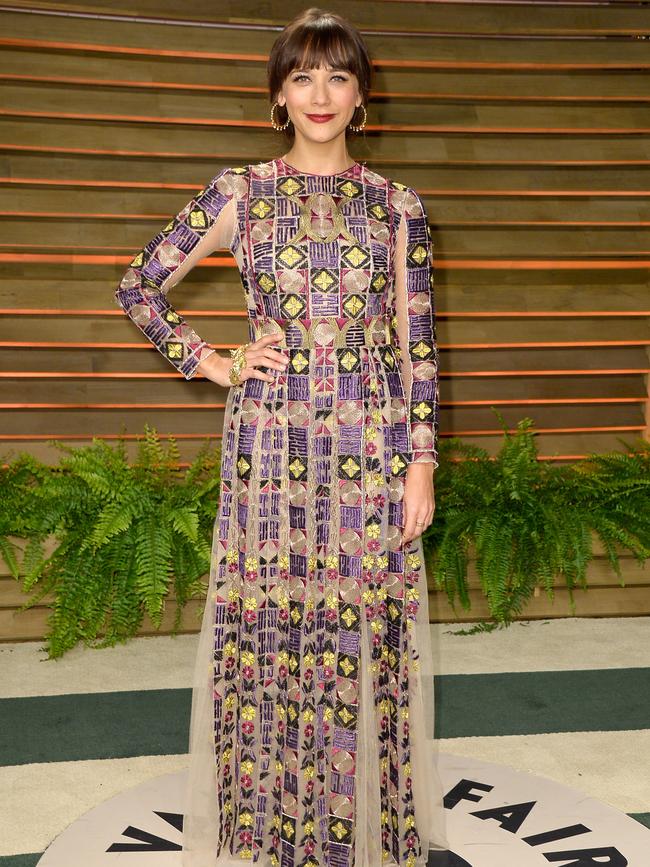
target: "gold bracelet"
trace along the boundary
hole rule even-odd
[[[229,378],[232,385],[239,385],[243,382],[240,377],[241,372],[246,365],[245,350],[253,344],[249,343],[243,344],[234,349],[230,349],[231,356],[234,360],[229,372]]]

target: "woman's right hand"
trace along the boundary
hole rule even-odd
[[[280,370],[285,370],[289,360],[287,355],[278,350],[270,348],[274,344],[278,344],[278,334],[273,334],[265,335],[253,342],[245,349],[245,364],[240,373],[241,383],[251,377],[273,382],[274,377],[272,374],[256,369],[259,365]],[[221,356],[215,351],[197,366],[197,372],[221,386],[232,387],[229,376],[229,372],[233,363],[233,358]]]

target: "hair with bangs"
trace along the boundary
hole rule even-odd
[[[270,103],[274,104],[286,78],[295,69],[310,69],[326,66],[336,69],[344,69],[356,76],[363,105],[367,106],[372,80],[372,65],[367,48],[359,31],[341,15],[316,7],[310,7],[299,14],[284,28],[272,47],[267,66],[267,75]],[[279,124],[284,124],[288,117],[286,106],[277,106],[275,116]],[[284,132],[291,140],[294,135],[293,124],[289,124]],[[359,119],[355,119],[356,111],[349,123],[356,125],[364,115],[359,107]],[[351,132],[349,124],[346,128],[346,135]]]

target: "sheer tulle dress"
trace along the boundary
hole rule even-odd
[[[215,250],[229,249],[239,269],[251,341],[271,332],[290,361],[285,371],[268,368],[272,382],[252,377],[228,389],[223,426],[219,507],[215,518],[208,592],[196,659],[191,711],[189,773],[184,819],[182,867],[217,867],[251,862],[276,867],[375,867],[382,865],[426,865],[428,849],[447,849],[441,787],[435,762],[433,672],[427,589],[421,538],[402,542],[404,482],[410,462],[437,462],[438,376],[431,235],[423,202],[415,190],[357,164],[335,175],[307,174],[279,159],[221,170],[134,258],[115,293],[118,303],[169,362],[189,381],[200,362],[214,351],[171,305],[166,294],[192,267]]]

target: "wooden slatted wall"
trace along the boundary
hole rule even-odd
[[[525,415],[535,420],[541,459],[569,461],[648,435],[650,207],[650,5],[646,2],[383,2],[330,2],[363,30],[377,69],[365,135],[350,143],[355,160],[419,190],[427,205],[436,247],[438,336],[441,360],[441,436],[459,435],[494,452],[503,437],[492,406],[513,426]],[[281,27],[306,5],[296,2],[275,3],[225,2],[181,8],[170,0],[136,0],[127,7],[105,0],[39,3],[19,1],[0,9],[0,186],[2,221],[0,295],[0,447],[5,454],[26,450],[45,460],[59,460],[48,439],[74,444],[125,434],[134,445],[146,422],[177,438],[187,461],[205,437],[220,439],[226,391],[199,377],[186,383],[114,304],[113,292],[132,257],[220,168],[268,159],[286,152],[286,140],[270,127],[264,75],[268,52]],[[205,259],[169,296],[198,332],[224,353],[247,338],[240,276],[228,251]],[[626,608],[613,576],[598,570],[597,587],[614,591],[617,602],[590,603],[588,614],[650,612],[650,581],[644,578]]]

